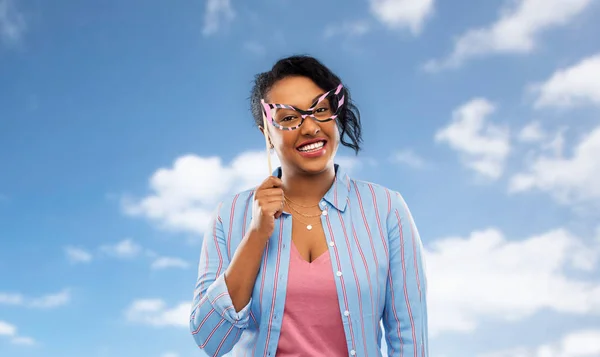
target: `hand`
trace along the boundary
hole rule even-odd
[[[275,219],[280,217],[283,211],[284,205],[284,193],[282,187],[282,181],[278,178],[270,175],[257,189],[255,193],[252,212],[252,220],[250,226],[251,230],[259,234],[260,237],[267,239],[273,234],[275,225]]]

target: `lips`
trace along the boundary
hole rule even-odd
[[[328,144],[326,140],[322,139],[314,139],[316,140],[311,140],[303,142],[302,144],[297,147],[297,151],[299,155],[306,159],[315,159],[321,157],[325,155],[328,149]]]
[[[309,140],[304,142],[300,145],[296,147],[297,150],[303,152],[308,152],[317,150],[321,149],[325,145],[327,141],[324,139],[312,139],[314,140]]]

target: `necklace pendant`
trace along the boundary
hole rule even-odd
[[[307,227],[305,227],[309,230],[312,230],[312,225],[307,225]]]

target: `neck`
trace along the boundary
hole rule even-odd
[[[296,202],[303,204],[315,204],[324,196],[331,187],[335,178],[335,168],[332,163],[327,169],[320,173],[316,174],[309,174],[297,172],[290,170],[286,170],[282,167],[282,178],[284,192],[287,197]]]

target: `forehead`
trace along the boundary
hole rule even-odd
[[[271,103],[286,104],[302,108],[303,107],[309,107],[317,97],[323,94],[325,90],[316,85],[310,78],[304,77],[295,76],[284,78],[276,82],[271,88],[267,94],[267,101]]]

